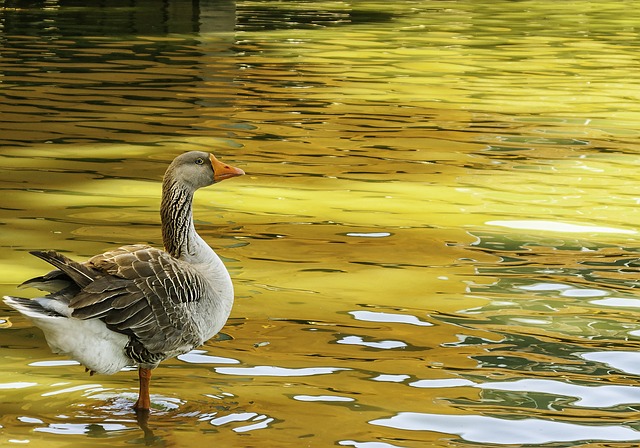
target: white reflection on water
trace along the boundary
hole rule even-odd
[[[604,290],[593,288],[575,288],[565,284],[549,283],[535,283],[530,285],[520,285],[515,287],[518,289],[536,292],[545,292],[558,291],[560,296],[580,298],[601,297],[611,294]],[[633,299],[611,298],[594,300],[589,303],[608,306],[627,306],[640,307],[640,300]]]
[[[550,320],[539,319],[525,318],[511,318],[510,320],[511,322],[528,324],[533,325],[547,325],[552,323],[552,321]]]
[[[275,420],[272,418],[268,418],[264,415],[261,415],[254,418],[253,420],[259,422],[253,424],[239,427],[232,430],[239,433],[251,431],[259,429],[263,429],[268,427],[269,423],[273,422]]]
[[[180,355],[176,358],[184,362],[195,364],[236,364],[241,363],[237,359],[206,355],[206,350],[193,350],[185,354]]]
[[[476,386],[476,383],[468,380],[457,378],[451,378],[449,379],[441,379],[419,380],[408,384],[411,386],[419,388],[445,388],[467,386]]]
[[[566,290],[562,291],[561,296],[570,297],[599,297],[609,295],[606,291],[595,289],[584,288],[578,289],[576,288],[566,289]]]
[[[342,446],[352,446],[356,448],[402,448],[399,446],[381,442],[359,442],[351,440],[338,441],[338,444]]]
[[[44,393],[41,395],[44,397],[51,396],[73,392],[81,391],[96,392],[100,392],[110,390],[101,386],[100,384],[88,384],[82,385],[74,386],[53,391]],[[66,383],[60,383],[63,384],[68,384]]]
[[[635,404],[640,403],[640,389],[630,386],[608,385],[582,385],[572,384],[557,380],[535,379],[525,379],[513,381],[478,383],[463,378],[451,378],[447,379],[427,379],[419,380],[408,383],[409,386],[419,388],[437,388],[472,387],[485,390],[518,391],[529,393],[545,393],[558,396],[572,397],[577,399],[572,405],[581,407],[602,408],[626,404]]]
[[[0,383],[0,389],[19,389],[35,386],[39,383],[27,382],[12,382],[10,383]]]
[[[640,375],[640,353],[629,351],[604,351],[600,352],[581,353],[579,356],[587,360],[606,364],[616,369],[635,375]]]
[[[579,399],[572,405],[584,407],[601,408],[623,404],[631,404],[640,403],[640,389],[630,386],[607,385],[597,386],[587,386],[571,384],[555,380],[529,379],[517,380],[519,381],[487,383],[475,386],[482,389],[486,389],[508,391],[520,391],[544,393],[575,397]]]
[[[403,374],[394,375],[390,374],[381,374],[371,379],[375,381],[386,382],[405,382],[403,381],[410,378],[410,376],[409,375]]]
[[[337,343],[341,344],[352,345],[359,345],[379,349],[388,349],[403,348],[407,346],[407,344],[401,341],[393,340],[386,340],[374,342],[370,342],[364,341],[362,337],[351,335],[353,336],[347,336],[337,341]]]
[[[274,366],[255,366],[246,368],[236,367],[223,367],[215,368],[216,372],[221,374],[234,375],[259,376],[273,376],[284,377],[307,376],[330,374],[343,370],[351,370],[346,368],[324,367],[296,368],[286,368]]]
[[[33,431],[56,434],[86,434],[91,430],[90,426],[100,426],[105,431],[133,430],[137,428],[130,427],[120,424],[95,423],[89,424],[68,424],[51,424],[46,427],[34,428]]]
[[[21,416],[16,419],[24,423],[42,424],[45,422],[40,419],[26,416]]]
[[[516,288],[529,291],[557,291],[571,288],[571,286],[563,284],[555,283],[537,283],[529,285],[522,285]]]
[[[355,401],[353,398],[341,396],[325,395],[311,396],[313,395],[297,395],[293,397],[296,401],[316,402],[314,401],[331,402],[350,402]]]
[[[414,431],[432,431],[458,435],[468,441],[480,443],[509,444],[536,444],[554,442],[567,442],[585,440],[618,441],[631,441],[640,440],[640,433],[624,426],[605,425],[601,426],[585,425],[530,418],[518,420],[509,420],[492,417],[472,415],[448,415],[406,412],[402,412],[391,417],[373,420],[368,423],[375,425]]]
[[[623,298],[619,298],[611,297],[604,299],[600,299],[589,301],[593,304],[618,308],[619,307],[636,308],[640,308],[640,299]]]
[[[235,432],[247,432],[253,430],[267,428],[269,423],[273,422],[275,420],[263,414],[259,414],[252,412],[245,412],[241,413],[235,413],[211,419],[210,424],[217,426],[226,425],[230,423],[239,422],[251,421],[256,423],[238,427],[231,429]]]
[[[373,238],[381,238],[391,236],[392,234],[388,232],[350,232],[345,234],[348,236],[354,237]]]
[[[38,361],[32,362],[28,364],[29,366],[40,367],[54,367],[61,366],[80,365],[80,363],[76,361],[72,360],[47,360],[43,361]]]
[[[428,322],[422,321],[415,316],[402,314],[381,312],[361,311],[350,311],[349,313],[357,320],[373,322],[398,323],[402,323],[421,326],[431,326],[434,325]]]

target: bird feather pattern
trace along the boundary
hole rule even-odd
[[[130,336],[132,340],[125,349],[134,361],[155,363],[161,353],[169,353],[187,346],[200,344],[187,313],[183,312],[189,303],[197,302],[205,289],[205,281],[200,273],[189,264],[173,257],[161,250],[145,245],[129,245],[95,256],[85,263],[78,263],[55,251],[34,252],[35,255],[52,264],[76,286],[75,294],[66,294],[70,299],[69,306],[72,310],[72,317],[80,319],[91,319],[98,318],[104,321],[109,329]],[[59,282],[61,275],[52,272],[40,278],[44,283],[49,276]]]

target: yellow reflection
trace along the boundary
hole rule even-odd
[[[633,234],[637,233],[636,231],[609,227],[571,224],[567,223],[550,221],[536,220],[512,220],[508,221],[502,220],[487,221],[486,225],[491,225],[516,229],[537,230],[568,233],[606,233]]]

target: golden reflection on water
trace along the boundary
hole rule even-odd
[[[167,163],[182,150],[212,149],[219,157],[244,168],[248,176],[198,192],[194,216],[204,238],[223,256],[236,283],[237,303],[223,335],[200,350],[163,364],[155,373],[150,433],[141,431],[130,408],[135,398],[135,373],[88,377],[76,363],[51,355],[40,332],[9,310],[1,311],[0,440],[9,446],[119,446],[152,443],[163,446],[310,446],[401,447],[526,444],[572,446],[640,440],[634,421],[639,398],[636,391],[636,296],[638,205],[636,11],[615,3],[579,1],[570,4],[533,0],[525,2],[313,3],[239,2],[205,5],[192,15],[180,0],[164,15],[138,15],[154,8],[142,3],[129,9],[111,10],[102,35],[86,27],[107,10],[64,6],[0,10],[2,58],[0,145],[3,294],[18,294],[14,285],[47,269],[26,251],[52,247],[80,259],[119,245],[142,242],[159,245],[159,181]],[[40,27],[42,17],[56,26]]]

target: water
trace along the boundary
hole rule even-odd
[[[194,213],[201,234],[226,261],[236,284],[237,302],[223,334],[196,351],[160,365],[152,381],[153,410],[147,427],[140,428],[131,409],[138,384],[135,372],[89,377],[77,363],[51,354],[40,331],[9,309],[0,309],[0,445],[97,447],[143,445],[191,447],[208,445],[252,447],[349,446],[360,448],[447,446],[633,447],[640,443],[637,308],[639,161],[638,10],[622,3],[585,0],[567,3],[543,1],[266,2],[104,2],[92,7],[81,1],[50,1],[6,3],[0,11],[0,90],[1,294],[24,294],[15,285],[48,269],[26,251],[52,247],[78,259],[127,243],[160,244],[158,183],[168,162],[181,151],[206,148],[249,174],[197,193]]]

